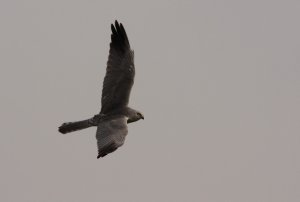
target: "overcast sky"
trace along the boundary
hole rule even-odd
[[[0,0],[0,90],[1,94],[0,117],[0,201],[11,202],[117,202],[201,202],[294,202],[300,200],[300,53],[299,1],[260,0],[244,1],[233,0],[173,1],[154,0],[148,1],[53,0],[49,1],[33,0]],[[130,106],[143,112],[146,120],[130,124],[125,144],[115,152],[98,161],[95,135],[96,127],[65,135],[58,134],[57,127],[63,122],[88,118],[99,112],[102,85],[108,54],[110,38],[110,24],[116,19],[124,24],[132,47],[135,51],[136,78],[131,97]]]

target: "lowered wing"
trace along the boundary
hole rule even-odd
[[[97,129],[96,135],[98,150],[98,154],[97,158],[103,157],[112,152],[116,150],[116,149],[124,144],[125,138],[128,132],[127,123],[127,117],[123,116],[118,116],[109,120],[101,121],[98,126]]]

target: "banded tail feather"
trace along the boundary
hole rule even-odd
[[[69,122],[63,123],[59,128],[59,132],[61,132],[63,134],[69,133],[75,131],[80,130],[94,126],[96,126],[95,120],[92,117],[91,119],[81,120],[83,121]]]

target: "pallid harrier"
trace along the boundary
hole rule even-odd
[[[135,71],[134,60],[134,52],[130,48],[129,40],[122,24],[115,21],[115,25],[111,24],[111,31],[112,29],[110,48],[106,71],[106,73],[103,84],[101,104],[102,104],[100,113],[89,119],[75,122],[63,123],[59,128],[59,132],[63,133],[63,134],[83,129],[94,126],[97,126],[96,136],[98,149],[98,154],[97,158],[103,157],[110,153],[115,151],[116,149],[124,144],[125,138],[128,132],[127,123],[134,122],[144,118],[141,112],[128,107],[130,92],[134,82]]]

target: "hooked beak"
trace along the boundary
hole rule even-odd
[[[144,119],[144,117],[141,113],[141,119],[145,120]]]

